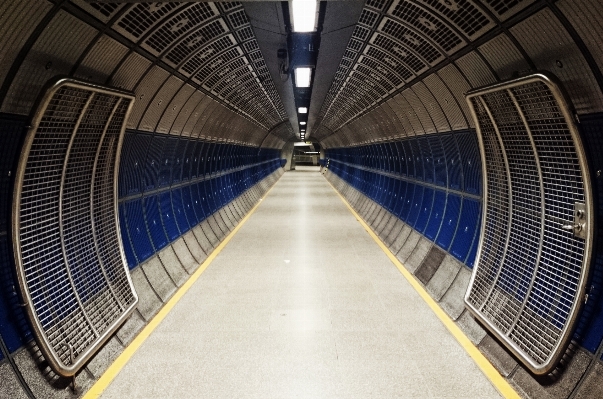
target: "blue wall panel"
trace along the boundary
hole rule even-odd
[[[161,213],[161,219],[166,233],[169,240],[172,241],[179,237],[181,233],[180,232],[177,225],[172,204],[171,192],[164,192],[158,195],[159,201],[159,205]]]
[[[435,241],[439,246],[448,251],[457,228],[460,212],[461,202],[462,200],[460,196],[453,194],[448,194],[446,203],[446,207],[443,221]]]
[[[430,188],[425,188],[421,204],[417,221],[414,227],[419,233],[424,233],[426,226],[431,214],[433,206],[434,194],[434,190]]]
[[[443,219],[446,205],[446,193],[437,189],[434,194],[433,206],[429,220],[425,230],[424,235],[434,242]]]
[[[182,191],[180,188],[172,189],[172,204],[175,216],[176,223],[181,234],[186,233],[190,228],[184,207]]]
[[[164,230],[159,210],[159,205],[158,196],[153,195],[148,197],[143,198],[143,203],[147,225],[155,251],[162,249],[168,244],[168,239]]]
[[[473,239],[479,216],[480,208],[480,202],[466,198],[463,200],[461,214],[457,231],[452,245],[450,250],[451,254],[462,262],[466,260],[469,251],[473,242]]]
[[[141,262],[149,258],[154,253],[148,233],[145,225],[141,200],[139,199],[125,203],[125,218],[134,252],[138,261]]]

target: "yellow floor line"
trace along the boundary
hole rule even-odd
[[[511,399],[520,399],[519,395],[470,340],[456,324],[444,311],[415,278],[404,266],[358,214],[347,201],[327,179],[327,181],[333,189],[350,211],[397,268],[406,279],[433,311],[440,320],[474,361],[485,375],[504,398]]]
[[[274,184],[250,211],[240,222],[228,236],[224,239],[191,276],[176,292],[128,346],[124,350],[99,379],[87,392],[82,399],[97,399],[109,385],[134,354],[157,327],[192,286],[211,263],[224,248],[241,227],[251,216],[270,192],[274,186]]]

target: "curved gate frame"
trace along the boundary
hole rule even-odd
[[[481,231],[475,264],[465,297],[465,307],[518,358],[531,372],[537,375],[546,375],[553,371],[565,353],[570,342],[580,311],[586,300],[586,291],[594,242],[595,227],[594,204],[588,161],[576,123],[577,116],[566,93],[558,79],[548,71],[540,71],[533,74],[472,90],[466,93],[466,99],[476,127],[482,161],[482,179],[484,188],[481,225]],[[572,138],[579,162],[584,184],[585,220],[586,231],[581,231],[585,238],[583,262],[578,285],[567,321],[563,325],[560,336],[551,352],[550,356],[544,363],[538,363],[514,342],[507,338],[507,334],[494,325],[480,310],[475,308],[469,301],[470,294],[480,267],[480,263],[483,253],[488,210],[488,192],[487,169],[484,140],[478,116],[472,100],[482,101],[500,140],[500,135],[495,121],[487,107],[480,97],[484,95],[507,90],[534,82],[540,82],[545,84],[551,92],[564,119]],[[523,113],[518,111],[521,116],[533,145],[533,139]],[[537,263],[528,292],[526,294],[526,301],[531,291],[538,265]],[[511,93],[512,98],[518,108],[517,101]],[[509,191],[509,201],[513,195]],[[493,284],[497,284],[498,274]],[[512,186],[509,180],[509,190]],[[539,177],[542,185],[542,176]],[[512,331],[510,327],[508,334]],[[506,154],[504,154],[506,164]]]
[[[132,110],[135,99],[133,93],[70,78],[59,77],[49,82],[36,106],[25,138],[15,176],[11,217],[13,250],[17,280],[20,292],[33,334],[41,352],[54,372],[64,377],[73,377],[130,316],[137,306],[138,298],[131,279],[121,237],[117,197],[119,165],[122,145],[128,118]],[[127,308],[120,304],[123,310],[118,318],[98,336],[95,342],[75,357],[71,344],[65,344],[69,351],[72,360],[71,364],[65,364],[51,344],[34,306],[25,271],[20,236],[23,182],[31,149],[39,127],[53,98],[61,88],[71,88],[87,91],[91,94],[83,108],[73,131],[65,157],[59,203],[59,208],[63,200],[63,189],[67,164],[72,144],[81,122],[93,97],[98,94],[113,96],[117,98],[117,102],[106,121],[97,151],[93,172],[95,172],[102,141],[119,105],[123,101],[130,101],[122,116],[113,169],[113,219],[114,226],[123,269],[115,272],[123,273],[133,299]],[[61,219],[60,223],[62,251],[70,283],[73,287],[74,282],[68,269],[67,264]],[[91,202],[93,196],[94,178],[91,184]],[[94,245],[98,255],[98,243],[94,242]],[[106,271],[101,267],[105,279],[107,279]],[[94,224],[94,217],[91,213],[91,223]],[[108,285],[113,294],[113,288]],[[81,307],[81,303],[78,296],[78,302]]]

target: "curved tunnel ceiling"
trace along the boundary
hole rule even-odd
[[[4,99],[1,112],[28,115],[42,87],[52,76],[69,75],[94,82],[132,91],[136,94],[136,104],[128,123],[128,128],[161,133],[180,134],[224,141],[279,148],[293,133],[281,126],[272,136],[269,131],[286,120],[287,116],[241,3],[145,3],[137,4],[93,3],[78,0],[71,2],[59,2],[54,6],[49,2],[9,2],[3,14],[3,26],[11,26],[11,34],[3,37],[2,78],[4,82],[0,90]],[[30,15],[26,21],[20,21],[19,15]],[[15,20],[23,22],[14,26]],[[22,37],[29,38],[23,44]]]
[[[584,15],[581,10],[592,10],[594,15],[601,14],[601,4],[593,1],[563,1],[551,2],[537,1],[395,0],[391,1],[367,1],[352,35],[314,127],[313,137],[328,147],[338,147],[423,134],[463,129],[474,126],[463,95],[469,90],[537,70],[548,70],[557,75],[564,84],[579,114],[601,112],[603,79],[598,66],[603,63],[600,47],[603,31],[591,16]]]

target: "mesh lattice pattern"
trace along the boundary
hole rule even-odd
[[[227,28],[221,19],[217,19],[202,27],[177,44],[174,48],[167,53],[166,58],[168,60],[175,65],[177,65],[190,55],[196,52],[199,54],[208,54],[206,55],[216,54],[215,51],[219,51],[219,49],[212,48],[212,50],[204,48],[203,51],[198,51],[210,41],[213,40],[218,36],[226,32]],[[225,40],[228,42],[228,38],[223,37],[215,41],[212,45],[220,47],[219,42]],[[227,46],[231,45],[229,42],[225,45]]]
[[[425,59],[428,63],[433,64],[443,58],[443,54],[439,51],[422,37],[411,30],[405,27],[401,24],[388,18],[385,18],[380,30],[385,33],[397,39],[414,50]]]
[[[30,131],[28,141],[32,145],[21,156],[16,188],[19,200],[15,209],[17,220],[14,237],[20,250],[15,253],[19,274],[20,285],[35,330],[39,346],[56,373],[68,376],[75,373],[125,319],[137,302],[133,287],[128,279],[117,222],[115,165],[117,160],[120,138],[131,99],[120,94],[100,93],[81,85],[63,82],[40,112],[42,116],[35,130]]]
[[[227,35],[198,50],[196,54],[187,61],[184,64],[181,69],[188,75],[192,74],[209,60],[215,57],[227,49],[233,46],[237,43],[233,35]],[[242,52],[234,50],[238,55],[242,55]]]
[[[116,3],[90,3],[91,7],[97,10],[103,15],[108,17],[112,15],[120,6],[120,4]]]
[[[392,6],[391,14],[412,26],[430,38],[440,46],[447,52],[451,53],[465,42],[434,13],[405,0],[402,0]]]
[[[373,44],[382,48],[393,54],[397,55],[399,60],[403,61],[406,65],[410,66],[413,71],[418,74],[422,71],[427,68],[427,65],[422,61],[410,50],[403,45],[380,34],[376,34],[372,41]]]
[[[591,239],[588,231],[586,240],[574,234],[573,230],[561,229],[565,225],[574,225],[575,203],[590,205],[592,201],[585,186],[586,162],[581,157],[582,151],[578,136],[573,132],[563,114],[558,95],[540,76],[502,86],[498,91],[469,94],[481,134],[485,164],[487,189],[484,228],[479,258],[466,299],[467,303],[536,374],[549,372],[563,353],[572,329],[572,320],[582,301],[581,292],[588,266],[587,240]]]
[[[178,3],[146,3],[142,4],[138,4],[125,14],[117,23],[117,30],[124,34],[133,40],[136,41],[153,26],[158,21],[178,6]]]
[[[150,36],[145,42],[150,48],[160,53],[164,50],[171,44],[184,35],[196,27],[202,24],[206,20],[216,15],[216,10],[208,3],[198,3],[184,10],[165,23]],[[219,34],[223,33],[220,27],[216,27],[216,31],[212,32],[208,29],[212,25],[204,26],[204,32],[196,37],[201,37],[206,41],[212,39]]]
[[[472,2],[468,0],[448,0],[444,1],[436,0],[421,0],[421,2],[429,6],[445,17],[450,21],[469,38],[476,38],[489,27],[493,26],[492,21]]]

